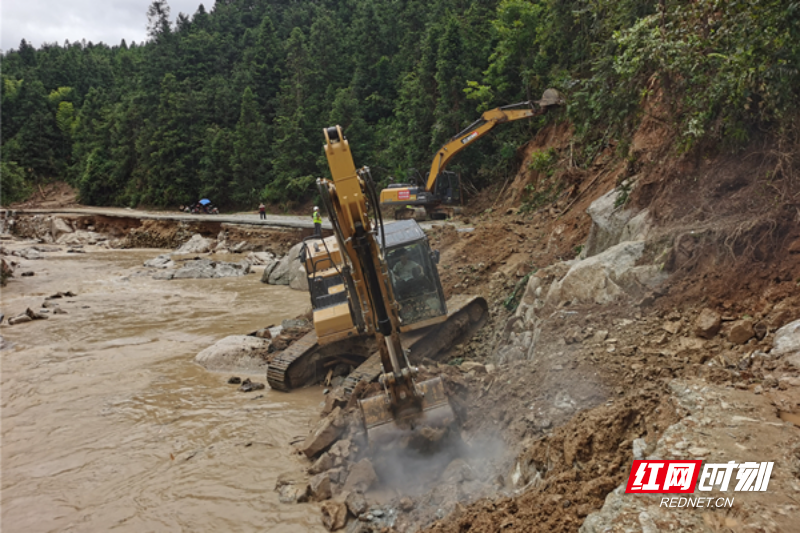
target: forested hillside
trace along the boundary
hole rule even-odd
[[[627,156],[626,138],[641,116],[645,97],[657,95],[665,120],[674,125],[676,151],[689,151],[705,144],[733,149],[764,133],[778,137],[796,135],[800,74],[800,3],[783,0],[662,0],[656,3],[627,0],[518,0],[432,1],[406,0],[291,1],[223,0],[171,22],[167,0],[154,0],[146,14],[150,39],[145,43],[112,45],[82,42],[45,45],[36,50],[25,42],[2,55],[2,203],[20,198],[37,182],[64,179],[76,185],[85,204],[174,206],[206,196],[222,207],[249,207],[261,200],[287,205],[314,196],[314,179],[327,173],[321,150],[323,127],[342,124],[361,163],[371,166],[380,180],[404,177],[409,168],[426,168],[435,149],[488,108],[534,98],[551,85],[564,93],[570,105],[546,120],[571,120],[577,136],[575,162],[586,165],[599,148],[615,140],[620,156]],[[508,125],[458,157],[453,166],[477,189],[514,171],[517,149],[542,125],[541,121]]]

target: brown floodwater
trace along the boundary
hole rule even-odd
[[[54,301],[69,313],[0,329],[7,345],[0,353],[2,396],[2,484],[0,524],[3,532],[124,531],[265,531],[288,532],[323,531],[317,509],[311,504],[280,504],[274,489],[278,474],[305,469],[288,443],[306,434],[317,415],[321,389],[313,388],[287,394],[269,390],[242,394],[226,382],[230,375],[207,372],[192,361],[198,352],[224,336],[249,332],[299,314],[309,305],[307,293],[260,283],[257,273],[239,278],[157,281],[140,265],[163,250],[135,251],[94,251],[84,254],[48,253],[43,260],[23,261],[23,269],[35,271],[35,277],[15,277],[2,291],[2,311],[8,317],[40,306],[45,297],[58,291],[73,291],[77,296]],[[251,378],[265,383],[264,375]]]

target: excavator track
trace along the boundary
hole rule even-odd
[[[270,388],[287,392],[292,388],[290,377],[288,371],[292,364],[304,355],[309,353],[318,348],[317,337],[315,332],[311,331],[284,350],[269,363],[267,373],[267,378]]]
[[[355,367],[359,366],[374,350],[374,339],[370,337],[359,337],[325,345],[319,345],[316,332],[312,331],[296,341],[278,355],[269,363],[267,373],[267,380],[271,388],[285,392],[322,380],[333,366],[342,363]]]
[[[318,344],[316,333],[312,331],[296,341],[271,361],[267,371],[267,380],[271,388],[285,392],[323,379],[328,369],[339,363],[345,363],[356,367],[345,380],[344,386],[347,397],[361,380],[372,381],[381,374],[381,362],[372,337],[359,337],[322,346]],[[470,338],[486,322],[488,315],[488,305],[482,297],[459,295],[447,301],[448,319],[441,324],[420,330],[401,334],[402,343],[410,351],[409,358],[412,364],[418,364],[425,359],[434,359],[448,348]]]
[[[410,350],[409,359],[412,364],[419,364],[425,359],[431,359],[436,360],[437,355],[445,352],[447,348],[465,341],[472,337],[485,323],[488,317],[488,305],[484,298],[480,297],[464,295],[458,295],[447,301],[448,319],[444,323],[401,335],[403,345]],[[362,381],[370,382],[376,379],[382,372],[380,354],[376,352],[357,368],[345,379],[344,386],[346,397],[350,396],[358,383]]]

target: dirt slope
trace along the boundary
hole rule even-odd
[[[513,184],[502,191],[507,201],[473,202],[464,221],[475,226],[471,233],[442,228],[432,231],[432,242],[443,250],[443,280],[447,293],[476,292],[491,298],[492,322],[470,345],[456,347],[450,355],[497,363],[497,348],[515,327],[513,317],[502,303],[510,303],[526,275],[577,255],[578,247],[585,243],[592,223],[585,210],[596,198],[628,179],[634,182],[627,206],[649,210],[652,222],[645,262],[660,259],[670,275],[664,286],[644,300],[609,306],[589,305],[547,310],[534,361],[519,361],[500,366],[496,374],[483,379],[500,385],[490,389],[466,375],[467,435],[481,431],[500,431],[519,463],[529,465],[522,488],[506,480],[492,499],[452,505],[450,516],[433,524],[433,531],[576,531],[589,513],[600,508],[607,494],[626,479],[630,468],[632,439],[641,438],[654,447],[666,429],[678,420],[669,386],[676,379],[695,379],[719,390],[732,387],[749,392],[755,405],[763,394],[784,413],[800,412],[800,393],[792,386],[798,370],[788,363],[752,357],[770,350],[772,332],[800,315],[800,181],[766,145],[753,145],[745,153],[678,156],[668,149],[670,138],[661,122],[646,119],[633,141],[633,160],[619,161],[611,146],[599,154],[587,171],[570,167],[569,130],[563,125],[544,131],[532,141],[526,155],[553,148],[560,159],[553,177],[567,180],[559,197],[532,212],[519,208],[526,192],[541,190],[548,179],[524,167]],[[710,308],[723,316],[722,331],[711,340],[697,339],[691,330],[701,308]],[[730,341],[731,328],[743,316],[761,326],[759,337],[741,345]],[[788,439],[763,443],[770,458],[792,456],[800,434],[792,424]],[[766,511],[766,506],[745,501],[749,514]],[[786,464],[775,484],[788,483]],[[747,525],[749,520],[728,518],[728,524]],[[750,429],[742,438],[758,439],[758,431]],[[425,523],[424,512],[417,512],[419,523]]]

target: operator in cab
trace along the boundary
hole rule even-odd
[[[401,280],[405,282],[412,280],[415,277],[421,276],[422,270],[419,264],[409,258],[408,255],[407,250],[401,249],[398,251],[400,259],[395,265],[392,270],[395,275]]]
[[[410,258],[408,252],[404,247],[397,251],[399,259],[392,269],[395,280],[394,285],[398,299],[401,303],[401,317],[416,319],[428,315],[432,312],[437,314],[441,310],[441,306],[437,298],[432,298],[426,294],[434,288],[424,273],[423,268],[415,261]]]

